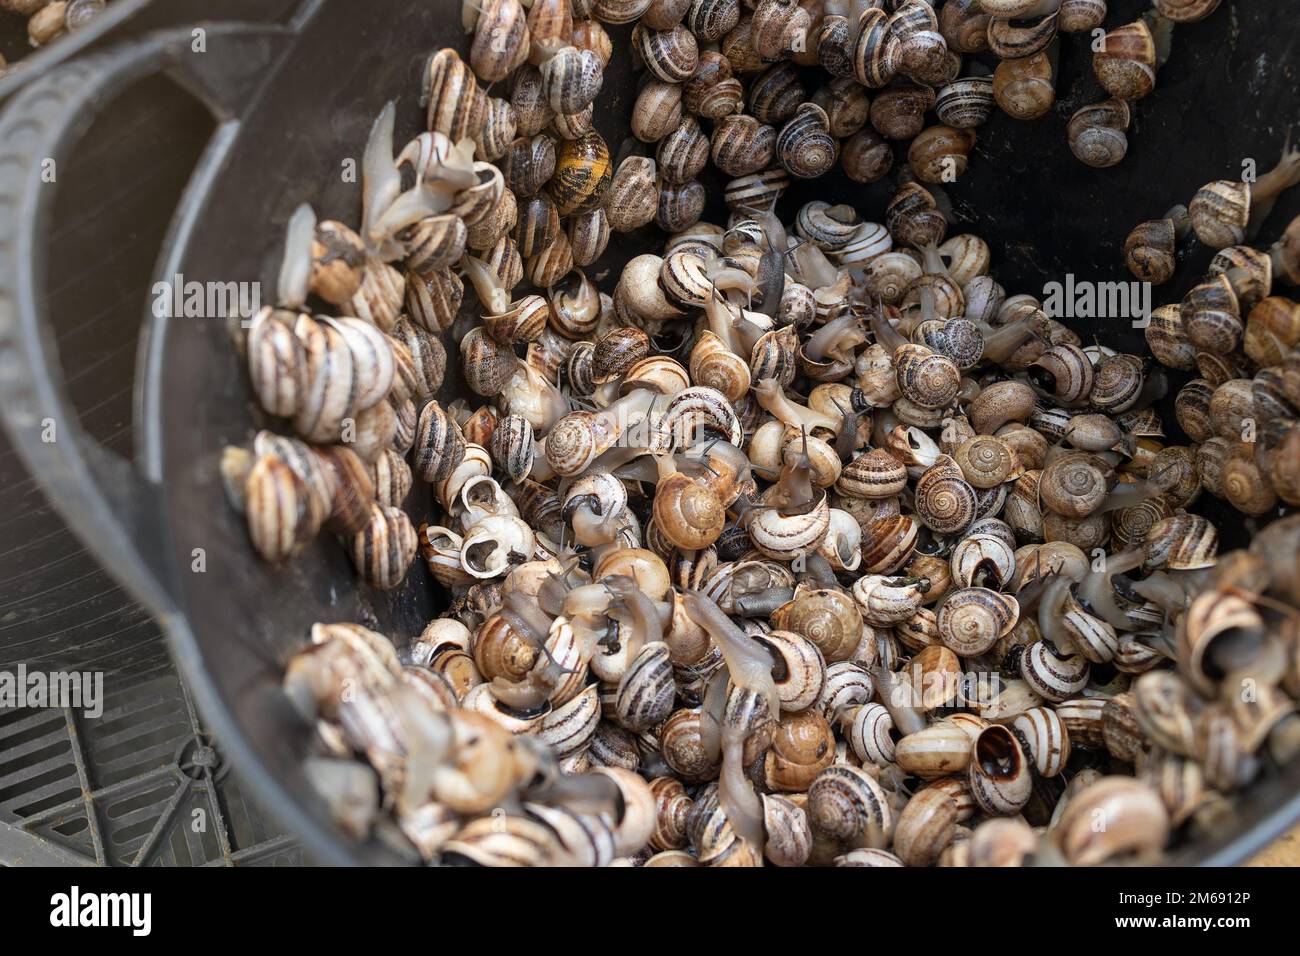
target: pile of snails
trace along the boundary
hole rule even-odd
[[[1179,235],[1193,230],[1201,242],[1217,250],[1204,279],[1190,289],[1181,301],[1155,308],[1144,333],[1153,356],[1166,367],[1196,374],[1178,393],[1174,407],[1179,424],[1196,445],[1193,462],[1203,488],[1250,517],[1273,513],[1280,503],[1300,505],[1300,334],[1300,303],[1278,292],[1275,286],[1300,286],[1300,218],[1296,219],[1267,251],[1248,245],[1281,191],[1300,183],[1300,151],[1288,150],[1278,167],[1252,184],[1225,180],[1202,186],[1188,207],[1177,207],[1165,218],[1137,226],[1125,246],[1126,261],[1135,275],[1157,284],[1168,281],[1176,273]]]
[[[1206,439],[1167,443],[1154,405],[1167,395],[1166,375],[1146,358],[1084,343],[1029,295],[1008,293],[991,274],[989,245],[973,234],[951,235],[941,196],[905,176],[876,223],[854,208],[810,201],[785,223],[775,212],[792,125],[831,115],[814,101],[795,105],[763,165],[728,185],[726,223],[705,222],[691,169],[712,154],[692,106],[739,95],[724,67],[780,7],[807,8],[762,0],[717,35],[725,55],[673,79],[658,72],[728,4],[588,0],[466,5],[471,53],[435,52],[425,73],[428,130],[396,150],[393,103],[378,115],[366,146],[359,229],[298,209],[288,225],[276,304],[234,332],[265,427],[221,460],[228,491],[263,559],[288,562],[325,530],[338,536],[371,587],[424,586],[408,573],[419,555],[447,608],[408,644],[354,624],[317,624],[284,675],[285,695],[316,733],[305,769],[344,831],[424,862],[490,865],[1080,865],[1154,860],[1172,841],[1214,830],[1231,817],[1231,796],[1300,752],[1300,515],[1273,521],[1243,550],[1220,554],[1217,528],[1193,509],[1203,491],[1227,488],[1201,466]],[[638,21],[630,40],[656,77],[641,91],[660,88],[668,115],[655,160],[633,156],[616,165],[589,120],[613,46],[601,24]],[[661,250],[622,262],[607,295],[585,273],[615,231],[656,222],[669,234]],[[1271,395],[1296,419],[1297,351],[1267,322],[1248,348],[1277,347]],[[441,402],[450,337],[469,394]],[[1246,267],[1226,259],[1218,273],[1240,298]],[[515,80],[509,101],[485,94],[476,78]],[[830,169],[824,149],[786,157]],[[416,481],[428,486],[430,506],[408,506]]]
[[[84,27],[105,9],[107,0],[0,0],[0,10],[26,18],[28,38],[33,48],[47,45],[68,32],[74,32]],[[0,75],[15,66],[6,67],[3,57],[0,57]]]

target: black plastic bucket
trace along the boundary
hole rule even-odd
[[[457,2],[307,0],[268,21],[196,23],[141,35],[29,75],[0,117],[0,399],[14,446],[59,510],[111,572],[158,616],[209,725],[262,806],[285,823],[320,863],[385,862],[396,856],[377,842],[357,847],[332,824],[299,768],[309,733],[278,691],[283,666],[315,621],[361,620],[401,641],[418,632],[436,609],[436,588],[419,561],[402,588],[381,594],[360,585],[340,546],[322,537],[304,557],[283,570],[266,566],[251,553],[243,521],[226,503],[217,467],[223,446],[248,441],[259,422],[223,317],[157,318],[151,305],[155,282],[260,282],[270,300],[287,218],[300,202],[311,202],[321,218],[359,219],[361,186],[342,174],[359,160],[371,122],[388,99],[398,100],[398,142],[421,129],[420,78],[427,55],[443,46],[464,47]],[[948,190],[958,217],[951,232],[976,231],[992,245],[995,274],[1010,291],[1038,294],[1071,271],[1083,280],[1128,281],[1119,250],[1131,226],[1189,198],[1206,181],[1238,175],[1247,157],[1267,169],[1300,111],[1293,61],[1300,25],[1259,4],[1229,3],[1219,15],[1177,31],[1174,52],[1152,96],[1139,105],[1126,162],[1103,172],[1081,166],[1066,148],[1065,122],[1077,107],[1102,98],[1089,69],[1088,37],[1065,38],[1056,110],[1037,124],[1020,124],[998,113],[983,129],[969,172]],[[1299,767],[1244,794],[1237,819],[1221,833],[1177,852],[1174,862],[1232,863],[1244,859],[1300,816]],[[595,122],[615,151],[628,135],[626,118],[636,88],[625,28],[610,28],[617,53],[607,72]],[[891,183],[861,187],[837,178],[797,187],[781,202],[783,214],[815,195],[853,203],[867,219],[881,220]],[[107,433],[80,424],[103,392],[122,392],[133,381],[128,421]],[[621,242],[591,273],[608,292],[617,279],[616,264],[663,241],[653,230]],[[1141,330],[1078,320],[1078,332],[1121,349],[1142,350]],[[1176,300],[1204,270],[1210,252],[1195,248],[1156,303]],[[1300,208],[1299,196],[1282,202],[1260,237],[1269,241]],[[169,223],[160,249],[140,249],[137,235],[159,218]],[[1144,0],[1116,0],[1107,23],[1134,19],[1150,4]],[[1245,522],[1216,513],[1229,544],[1245,541]],[[94,356],[122,351],[135,362],[98,365]],[[407,502],[417,520],[429,503],[426,488]],[[717,180],[708,182],[713,220],[722,217]],[[169,2],[141,6],[140,16],[181,9]],[[246,4],[205,4],[210,17]],[[460,377],[450,370],[444,395],[455,397]],[[133,272],[147,254],[152,267],[142,279]],[[50,159],[59,171],[53,183],[42,178]]]

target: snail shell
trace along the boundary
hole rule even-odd
[[[677,186],[665,184],[660,189],[656,222],[664,231],[679,232],[689,228],[697,222],[702,215],[705,201],[705,191],[703,185],[696,180]]]
[[[659,142],[656,154],[657,167],[661,177],[670,184],[680,185],[695,179],[708,163],[710,140],[701,130],[698,120],[694,116],[686,115],[679,125]]]
[[[599,133],[591,131],[575,139],[565,141],[560,147],[556,162],[554,177],[550,180],[548,188],[560,216],[567,216],[591,212],[601,205],[612,178],[612,167],[608,148]]]
[[[705,485],[679,474],[675,474],[657,483],[653,509],[656,526],[674,546],[689,550],[698,550],[716,541],[725,523],[725,510],[715,493]]]
[[[996,101],[993,89],[993,78],[985,76],[971,76],[958,79],[938,91],[934,109],[943,124],[960,129],[973,129],[983,125],[987,120]]]
[[[471,70],[454,49],[444,48],[430,58],[426,72],[427,130],[444,134],[453,142],[475,138],[481,133],[486,107],[486,97],[477,83]]]
[[[1094,53],[1093,68],[1098,80],[1108,93],[1118,100],[1129,101],[1140,100],[1149,94],[1155,85],[1157,54],[1155,42],[1147,24],[1143,19],[1110,31],[1104,36],[1100,49]]]
[[[930,529],[941,534],[953,534],[964,530],[974,521],[977,511],[977,501],[975,491],[965,479],[961,471],[948,456],[940,456],[939,460],[922,474],[915,487],[915,504],[918,517]]]
[[[978,435],[962,443],[953,453],[953,458],[968,482],[976,489],[988,489],[1018,477],[1016,459],[1006,442],[994,436]]]
[[[896,514],[881,516],[862,523],[862,568],[865,573],[886,575],[898,573],[912,556],[919,538],[919,529],[915,520],[910,516]]]
[[[1221,0],[1156,0],[1155,6],[1160,14],[1177,23],[1188,23],[1197,21],[1209,16],[1219,7]]]
[[[854,74],[859,82],[870,88],[879,88],[888,84],[898,70],[898,48],[891,31],[887,16],[883,10],[869,8],[861,13],[858,21],[856,39],[852,53]]]
[[[1250,221],[1251,193],[1249,184],[1233,181],[1224,180],[1210,183],[1200,188],[1188,206],[1193,229],[1201,242],[1216,250],[1240,244],[1244,240],[1246,228]]]
[[[937,614],[937,628],[944,645],[962,657],[971,657],[984,653],[1013,628],[1019,618],[1019,606],[1014,598],[983,587],[964,587],[950,593],[940,605]]]
[[[645,731],[663,722],[671,714],[676,690],[673,678],[673,671],[667,643],[656,641],[643,645],[619,683],[615,701],[615,711],[621,725],[634,732]]]
[[[873,129],[863,129],[843,142],[841,154],[841,165],[846,175],[855,182],[866,183],[878,181],[888,174],[893,165],[894,158],[892,145]]]
[[[823,770],[808,787],[806,810],[813,830],[848,848],[882,847],[888,843],[893,830],[893,816],[886,794],[877,782],[865,771],[849,766],[836,765]]]
[[[749,111],[760,123],[775,126],[783,124],[794,115],[806,98],[806,91],[800,82],[797,67],[790,62],[781,62],[769,68],[751,84],[747,99]]]
[[[633,45],[650,71],[660,80],[671,83],[682,83],[694,73],[699,64],[699,51],[695,35],[682,23],[666,30],[656,30],[639,23],[633,32]]]
[[[966,771],[971,758],[972,740],[961,727],[949,721],[941,721],[919,731],[904,736],[894,747],[894,759],[901,770],[924,779],[934,779]]]
[[[633,107],[631,118],[631,129],[636,137],[645,142],[656,142],[678,126],[682,117],[682,85],[656,80],[646,84],[638,95]]]
[[[1032,772],[1018,741],[1009,728],[995,724],[983,729],[975,739],[972,747],[968,778],[972,795],[982,811],[991,815],[1010,815],[1017,812],[1028,802],[1033,786]]]
[[[995,16],[989,21],[988,38],[990,51],[1006,60],[1033,56],[1045,50],[1057,34],[1059,19],[1056,11],[1040,17],[1013,19]]]
[[[402,510],[374,503],[367,524],[349,540],[349,554],[358,573],[372,586],[382,590],[398,587],[404,579],[416,552],[417,540],[415,529],[407,515]]]
[[[1048,708],[1038,707],[1030,709],[1015,717],[1011,723],[1011,729],[1038,773],[1045,778],[1055,777],[1063,771],[1071,753],[1070,736],[1064,721],[1057,711]]]
[[[525,10],[518,0],[486,0],[479,13],[468,60],[474,71],[484,82],[491,83],[505,79],[513,69],[521,65],[528,52],[529,42],[529,29]]]
[[[824,109],[813,103],[804,103],[785,125],[776,138],[775,152],[783,167],[793,176],[806,179],[816,178],[826,173],[834,166],[838,156],[838,143],[829,131],[829,120]]]
[[[1169,281],[1176,271],[1178,227],[1173,217],[1141,223],[1131,231],[1125,241],[1124,250],[1125,261],[1133,275],[1139,279],[1158,285]],[[1185,220],[1187,216],[1185,208],[1181,212],[1181,218]]]
[[[1116,165],[1123,160],[1128,148],[1126,132],[1131,122],[1131,109],[1125,101],[1112,99],[1104,102],[1083,107],[1072,116],[1067,128],[1069,145],[1075,156],[1087,165],[1096,168],[1104,168]]]
[[[715,43],[732,32],[740,22],[741,6],[739,0],[693,0],[685,16],[685,25],[698,40],[704,43]]]
[[[755,173],[767,167],[775,159],[776,131],[772,126],[761,124],[755,117],[745,114],[736,113],[720,119],[715,125],[710,142],[712,158],[715,166],[730,177],[741,177]]]
[[[1184,331],[1183,310],[1178,304],[1171,304],[1154,309],[1144,335],[1155,358],[1165,366],[1185,371],[1193,371],[1196,367],[1195,361],[1196,351]]]
[[[544,93],[552,110],[559,114],[577,114],[594,101],[603,83],[603,65],[598,54],[571,46],[566,46],[559,50],[540,66]]]
[[[739,112],[743,108],[744,94],[744,85],[733,76],[730,62],[718,52],[706,51],[700,55],[699,65],[694,73],[684,84],[683,103],[687,110],[698,117],[715,121]]]
[[[992,96],[999,107],[1013,118],[1024,121],[1034,120],[1046,114],[1055,102],[1055,71],[1050,57],[1046,53],[1039,52],[1020,58],[1004,59],[997,65],[992,82]]]
[[[1030,645],[1021,656],[1020,665],[1021,676],[1032,691],[1044,699],[1053,702],[1064,701],[1075,695],[1086,686],[1090,672],[1089,662],[1079,654],[1061,659],[1044,640]]]
[[[716,776],[718,767],[716,760],[710,760],[701,739],[701,713],[699,708],[683,708],[674,712],[663,725],[659,734],[662,751],[665,761],[676,776],[688,785],[702,783]]]

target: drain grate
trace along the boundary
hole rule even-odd
[[[301,849],[248,800],[221,754],[220,744],[208,735],[166,649],[165,640],[155,623],[88,555],[28,479],[0,433],[0,485],[6,488],[10,507],[0,522],[0,672],[14,673],[21,662],[30,671],[98,672],[103,674],[102,712],[94,717],[72,708],[0,707],[0,865],[204,866],[291,865],[303,863]]]

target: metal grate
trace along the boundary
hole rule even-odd
[[[11,508],[0,522],[0,670],[13,671],[21,661],[30,669],[103,672],[103,711],[93,719],[73,709],[0,708],[0,865],[225,866],[302,864],[302,854],[293,841],[251,804],[207,733],[173,664],[159,628],[92,559],[52,511],[0,433],[0,480]]]

